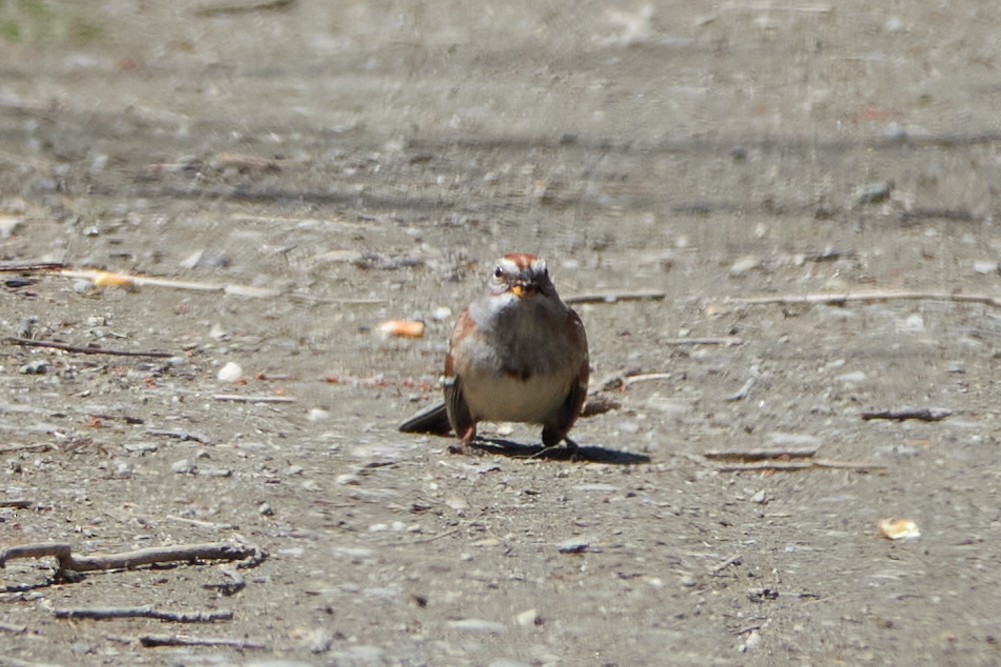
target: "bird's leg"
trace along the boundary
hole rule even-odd
[[[462,433],[459,441],[449,446],[449,452],[457,454],[468,454],[473,453],[472,444],[476,434],[476,425],[474,422]]]

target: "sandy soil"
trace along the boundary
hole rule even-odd
[[[91,354],[4,342],[0,349],[0,546],[65,541],[79,554],[244,539],[269,553],[232,596],[213,586],[231,580],[215,561],[55,578],[53,559],[9,561],[0,576],[0,665],[314,665],[999,664],[1001,558],[996,361],[1001,324],[995,305],[927,297],[825,305],[747,305],[738,298],[903,289],[938,295],[996,295],[1001,129],[996,47],[1001,15],[984,3],[873,6],[865,2],[553,4],[521,1],[474,9],[468,3],[291,2],[269,11],[252,2],[42,2],[0,3],[0,259],[281,291],[265,297],[150,286],[130,291],[63,277],[7,273],[0,294],[2,335],[166,356]],[[511,250],[544,254],[563,296],[654,289],[665,299],[580,304],[591,342],[593,389],[620,406],[577,423],[584,461],[536,457],[537,431],[499,427],[483,457],[449,456],[444,439],[399,434],[398,421],[438,398],[436,382],[451,321],[481,285],[495,257]],[[174,612],[232,611],[232,621],[184,624],[147,619],[66,620],[55,610],[143,605]],[[806,469],[754,471],[706,453],[815,449]],[[949,410],[940,422],[863,420],[863,412],[907,407]],[[415,341],[380,338],[378,324],[396,318],[424,319],[427,335]],[[142,647],[149,634],[249,642],[246,646]],[[876,522],[892,516],[915,520],[922,536],[906,542],[880,538]],[[229,362],[242,368],[242,384],[217,379]],[[221,394],[286,400],[219,401]]]

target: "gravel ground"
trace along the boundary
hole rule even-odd
[[[105,276],[6,271],[0,294],[0,548],[59,541],[79,556],[179,545],[242,542],[266,551],[264,561],[191,561],[125,570],[57,574],[53,558],[9,560],[0,575],[0,665],[429,665],[890,664],[995,665],[1001,663],[998,407],[993,368],[999,346],[997,196],[1001,175],[997,46],[1001,16],[982,2],[913,6],[810,2],[504,4],[315,2],[25,2],[0,5],[0,262],[55,262],[77,273],[98,269],[181,282],[124,289]],[[584,457],[538,456],[538,429],[489,427],[482,456],[450,456],[446,439],[398,434],[398,422],[438,398],[437,380],[451,322],[484,282],[495,256],[514,251],[542,253],[563,297],[652,292],[663,298],[584,301],[577,306],[591,338],[592,392],[607,407],[574,427]],[[188,613],[232,612],[230,620],[66,619],[56,613],[109,607]],[[421,340],[384,338],[377,327],[390,318],[426,321]],[[915,521],[917,539],[886,540],[876,525],[889,517]],[[747,299],[849,293],[859,301],[752,303]],[[941,419],[863,419],[869,412],[906,410]],[[64,343],[69,350],[27,345],[23,339]],[[194,646],[144,646],[187,637]]]

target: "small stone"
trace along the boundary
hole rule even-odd
[[[274,511],[270,505],[266,501],[258,507],[258,512],[263,516],[269,516],[269,517],[274,515]]]
[[[458,630],[466,632],[479,632],[493,634],[502,634],[506,632],[507,628],[504,624],[480,619],[471,618],[469,619],[464,619],[448,622],[449,629]]]
[[[879,203],[888,199],[895,186],[893,181],[880,182],[864,185],[856,192],[856,203],[863,204]]]
[[[312,422],[320,421],[329,418],[330,414],[328,410],[321,408],[315,407],[310,409],[307,415],[307,419]]]
[[[182,459],[172,463],[171,468],[172,472],[176,474],[193,474],[198,469],[192,462],[187,459]]]
[[[543,624],[542,621],[535,608],[531,608],[516,615],[515,619],[518,624],[523,627],[529,627]]]
[[[761,263],[759,258],[754,256],[745,256],[735,261],[731,266],[729,270],[729,275],[732,277],[740,277],[755,269],[759,268]]]
[[[750,497],[750,502],[761,504],[765,504],[768,500],[766,494],[764,490],[760,490]]]
[[[999,265],[998,262],[985,260],[986,261],[978,261],[974,262],[974,271],[979,274],[991,274],[998,273],[999,269]]]
[[[761,642],[761,634],[756,630],[752,630],[748,635],[741,647],[741,651],[744,652],[752,650],[758,647]]]
[[[453,314],[451,309],[446,306],[440,306],[432,309],[430,316],[432,320],[439,321],[447,320],[451,319]]]
[[[866,379],[866,374],[862,371],[855,371],[838,376],[836,379],[840,382],[847,384],[862,382]]]
[[[19,226],[24,222],[24,218],[19,216],[0,215],[0,238],[8,238],[13,235]]]
[[[46,373],[48,369],[48,361],[41,359],[30,362],[18,368],[19,373],[27,375],[41,375]]]
[[[227,362],[218,372],[217,379],[222,382],[237,382],[243,375],[243,371],[242,367],[234,362]]]
[[[590,541],[582,538],[571,538],[560,543],[557,546],[559,553],[566,554],[577,554],[587,552],[590,546]]]
[[[158,445],[152,442],[141,442],[137,443],[129,443],[124,445],[124,449],[128,452],[133,453],[144,454],[157,451]]]
[[[897,328],[898,332],[916,333],[924,332],[925,328],[923,317],[919,314],[915,313],[910,315],[902,322],[898,322]]]

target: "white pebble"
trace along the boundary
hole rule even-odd
[[[222,382],[237,382],[243,375],[243,370],[240,365],[239,365],[234,362],[227,362],[218,372],[217,379]]]
[[[520,626],[529,627],[539,624],[541,620],[535,608],[531,608],[516,615],[515,619]]]
[[[187,459],[182,459],[172,463],[171,468],[172,472],[176,474],[191,474],[195,472],[196,466]]]
[[[974,271],[979,274],[988,274],[997,273],[999,268],[998,262],[994,261],[988,261],[978,261],[974,262]]]
[[[735,277],[743,276],[743,275],[760,266],[760,262],[759,258],[752,256],[746,256],[739,259],[732,264],[729,270],[730,276]]]
[[[451,318],[453,314],[451,309],[445,306],[441,306],[433,309],[431,313],[431,319],[437,321],[447,320]]]

